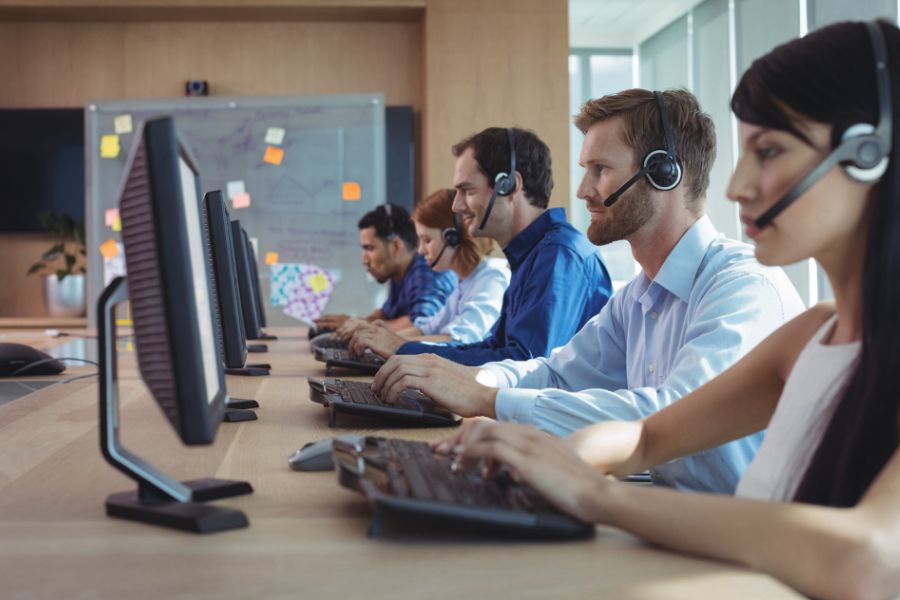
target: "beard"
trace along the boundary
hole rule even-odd
[[[627,192],[611,207],[602,213],[593,213],[587,234],[588,239],[594,244],[600,246],[624,239],[631,235],[647,222],[654,215],[655,209],[648,185],[645,181],[640,181],[637,185]]]

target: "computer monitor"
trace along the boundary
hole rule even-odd
[[[253,278],[250,263],[253,259],[253,254],[248,240],[239,220],[233,220],[231,224],[235,250],[235,256],[238,274],[238,282],[244,325],[248,339],[260,339],[262,333],[256,296],[253,290]]]
[[[136,130],[120,187],[120,212],[128,278],[116,278],[102,294],[98,304],[101,372],[101,447],[107,462],[138,482],[138,490],[109,496],[106,505],[108,515],[200,532],[247,526],[247,519],[241,512],[196,503],[253,491],[247,483],[207,479],[188,482],[176,482],[121,446],[118,439],[118,413],[116,391],[115,306],[130,299],[138,367],[145,383],[184,445],[211,444],[221,420],[227,399],[223,369],[223,359],[217,343],[218,327],[214,305],[214,292],[206,258],[204,230],[202,226],[198,170],[185,145],[179,141],[172,118],[164,117],[141,123]]]
[[[222,343],[224,354],[224,363],[227,368],[242,368],[247,356],[246,337],[237,280],[237,267],[234,257],[234,244],[228,215],[223,193],[219,190],[206,193],[203,204],[204,212],[204,227],[209,231],[210,253],[213,269],[213,281],[217,299],[218,313],[222,334]]]
[[[259,337],[253,339],[266,340],[278,340],[277,336],[265,332],[262,328],[266,326],[267,322],[266,320],[265,305],[263,298],[261,284],[258,267],[258,259],[246,230],[244,230],[246,240],[247,238],[249,263],[251,270],[251,278],[252,290],[254,294],[258,311],[258,318],[260,325],[260,330]]]

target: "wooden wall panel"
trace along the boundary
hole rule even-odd
[[[444,187],[451,181],[453,161],[449,147],[463,137],[489,126],[519,126],[531,129],[550,146],[553,159],[555,188],[551,200],[552,206],[567,206],[569,198],[568,163],[568,33],[567,0],[428,0],[425,20],[425,108],[423,116],[425,186],[428,190]]]

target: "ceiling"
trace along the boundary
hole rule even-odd
[[[630,48],[652,35],[703,0],[569,0],[569,46],[575,48],[589,47],[598,48]]]

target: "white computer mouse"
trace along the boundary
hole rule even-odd
[[[334,465],[331,453],[333,437],[315,442],[311,442],[306,444],[292,454],[288,459],[289,464],[292,469],[302,471],[325,471],[334,469]],[[364,436],[355,435],[344,435],[339,438],[354,444]]]

